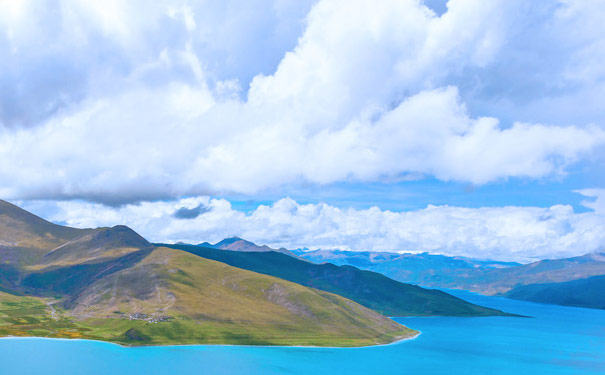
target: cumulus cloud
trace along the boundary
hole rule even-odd
[[[473,208],[442,206],[429,206],[421,210],[394,212],[373,207],[365,210],[343,209],[326,204],[300,204],[289,198],[279,200],[271,205],[261,205],[249,214],[234,209],[227,200],[199,197],[163,202],[147,202],[125,205],[119,208],[79,201],[43,202],[30,202],[25,206],[38,212],[46,212],[49,219],[78,227],[112,226],[126,223],[151,241],[200,243],[204,241],[216,242],[226,237],[236,236],[275,247],[298,248],[302,247],[367,251],[427,251],[444,254],[517,261],[528,261],[549,257],[568,257],[605,249],[605,233],[602,228],[605,218],[602,202],[605,197],[604,189],[594,189],[581,194],[598,199],[595,204],[587,202],[592,211],[577,213],[568,205],[556,205],[549,207],[495,207]],[[205,207],[196,217],[181,217],[178,212],[191,212],[199,207]]]
[[[195,73],[187,65],[166,64],[165,54],[190,49],[201,59],[208,74],[205,78],[212,87],[231,79],[246,87],[253,76],[260,73],[271,73],[286,51],[294,47],[304,26],[303,20],[314,1],[301,0],[289,4],[283,1],[232,1],[208,2],[157,1],[152,3],[141,0],[92,2],[84,0],[66,1],[40,1],[20,0],[0,2],[0,79],[3,89],[0,95],[0,125],[14,127],[43,125],[49,118],[63,110],[82,111],[80,107],[86,99],[105,98],[132,88],[128,84],[134,80],[146,87],[157,87],[176,82],[195,82]]]
[[[520,1],[451,0],[440,17],[416,0],[378,2],[325,0],[317,2],[277,2],[243,6],[206,4],[110,2],[99,7],[89,2],[61,2],[59,6],[4,2],[9,9],[0,20],[0,80],[7,83],[0,105],[0,195],[9,198],[80,198],[108,203],[119,203],[221,193],[251,193],[288,184],[324,184],[342,181],[378,181],[412,173],[432,175],[440,179],[482,184],[512,177],[536,178],[562,175],[571,164],[596,152],[605,142],[601,104],[594,104],[589,122],[541,123],[539,114],[504,123],[497,118],[471,112],[466,104],[478,102],[469,92],[483,92],[481,101],[498,97],[509,104],[509,92],[528,92],[527,102],[539,101],[541,88],[554,76],[562,94],[547,90],[549,102],[585,92],[590,82],[597,91],[605,72],[587,56],[597,57],[602,35],[579,27],[576,40],[567,34],[570,27],[590,21],[594,30],[601,28],[588,4],[551,1],[532,6]],[[525,64],[526,58],[514,59],[523,41],[535,42],[533,35],[552,44],[565,36],[564,44],[545,56],[566,57],[548,66],[549,76],[528,82],[541,67],[528,64],[519,74],[503,68],[508,63]],[[501,72],[497,85],[482,74]],[[474,80],[487,83],[486,87],[468,86]],[[29,28],[34,19],[43,28]],[[535,19],[546,25],[536,30]]]

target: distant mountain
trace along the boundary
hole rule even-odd
[[[503,294],[520,285],[571,281],[592,276],[605,275],[605,255],[599,252],[576,257],[560,259],[548,259],[518,266],[500,269],[477,270],[464,277],[442,284],[444,287],[464,289],[486,294]]]
[[[438,290],[429,290],[416,286],[398,282],[378,273],[360,270],[351,266],[336,266],[330,263],[318,265],[286,255],[273,252],[238,252],[221,250],[193,245],[160,245],[186,251],[204,258],[218,261],[240,268],[274,276],[303,285],[337,294],[355,301],[366,307],[371,308],[389,316],[425,316],[430,315],[475,316],[507,315],[500,311],[477,306]]]
[[[294,253],[303,258],[318,263],[329,262],[338,265],[351,265],[363,269],[381,273],[398,281],[425,286],[438,287],[451,287],[452,283],[470,277],[478,272],[497,269],[504,269],[519,266],[520,263],[478,260],[462,257],[454,257],[424,253],[411,254],[413,253],[362,252],[335,250],[320,250],[308,251],[294,250]]]
[[[399,281],[412,283],[427,287],[433,287],[468,290],[488,295],[503,294],[518,286],[527,284],[562,282],[585,278],[592,276],[605,275],[605,253],[594,253],[572,258],[544,260],[522,265],[518,263],[476,260],[467,258],[427,254],[405,254],[327,250],[317,251],[294,251],[300,256],[316,262],[329,262],[354,265],[364,269],[382,273]]]
[[[386,343],[416,333],[371,310],[343,297],[270,276],[257,273],[198,257],[183,251],[154,246],[128,227],[77,229],[52,224],[9,203],[0,200],[0,336],[41,336],[96,339],[131,345],[217,343],[243,344],[356,346]]]
[[[224,250],[247,252],[267,252],[269,251],[278,252],[292,256],[295,256],[295,254],[288,250],[284,248],[276,249],[271,248],[266,245],[260,246],[252,242],[242,239],[238,237],[230,237],[223,240],[215,244],[211,244],[206,242],[199,244],[199,246],[210,248],[214,248]]]
[[[524,285],[516,287],[504,294],[506,297],[516,299],[542,303],[565,305],[569,306],[605,309],[605,275],[604,275],[564,282],[556,283],[534,284]]]
[[[348,265],[370,266],[388,262],[398,261],[409,268],[416,270],[420,270],[429,267],[432,268],[463,268],[471,269],[480,268],[490,269],[497,268],[506,268],[520,265],[520,263],[488,260],[480,260],[458,256],[454,257],[436,254],[422,253],[403,253],[360,251],[330,250],[304,250],[298,249],[291,252],[304,258],[311,260],[316,263],[328,262],[339,265],[350,264]]]

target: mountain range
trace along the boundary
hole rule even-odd
[[[282,279],[234,267],[178,250],[154,246],[129,228],[120,226],[110,228],[76,229],[52,224],[7,202],[0,201],[0,336],[40,336],[85,338],[109,341],[130,345],[216,343],[242,344],[359,346],[391,342],[417,333],[376,312],[338,295],[311,288]]]
[[[261,247],[262,251],[243,251],[250,246],[245,240],[233,239],[212,246],[233,246],[239,251],[193,246],[201,252],[152,244],[128,227],[76,229],[53,224],[5,201],[0,201],[0,336],[41,336],[97,339],[129,345],[184,344],[213,343],[283,345],[356,346],[386,343],[418,334],[385,316],[392,312],[413,315],[439,314],[469,316],[502,315],[506,313],[477,306],[440,291],[431,291],[397,282],[382,275],[349,267],[323,266],[299,259],[288,252],[277,252]],[[262,272],[281,267],[281,272]],[[377,307],[385,307],[384,311],[373,311]]]
[[[158,245],[183,250],[201,257],[225,263],[235,267],[277,277],[310,287],[340,295],[389,316],[481,316],[508,315],[503,312],[478,306],[438,290],[425,289],[414,285],[402,283],[375,272],[361,270],[352,266],[337,266],[330,263],[316,264],[281,253],[270,251],[257,252],[220,250],[199,245],[183,245],[156,244]]]
[[[364,269],[382,273],[398,281],[416,284],[421,286],[454,289],[462,289],[488,295],[502,295],[507,297],[549,303],[589,307],[601,306],[605,304],[605,299],[599,291],[598,278],[593,280],[593,276],[605,275],[605,253],[593,253],[575,257],[559,259],[547,259],[525,264],[474,259],[424,253],[414,254],[383,253],[377,252],[359,252],[336,250],[317,250],[311,251],[295,250],[294,253],[303,258],[318,263],[328,262],[343,265],[349,264]],[[581,301],[565,303],[573,300],[571,285],[582,285],[588,289]],[[560,295],[555,298],[555,293],[546,293],[547,286],[550,291],[557,290]],[[577,283],[565,284],[576,279]],[[569,293],[568,299],[564,293]]]
[[[338,265],[351,265],[363,269],[381,273],[389,277],[403,282],[432,287],[446,287],[479,272],[491,270],[502,269],[519,266],[519,263],[510,262],[484,261],[461,257],[454,257],[425,253],[406,253],[402,254],[385,252],[362,252],[335,250],[316,250],[312,251],[294,250],[295,254],[314,263],[330,263]]]

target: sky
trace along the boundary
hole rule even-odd
[[[0,196],[56,223],[80,227],[128,225],[152,241],[201,243],[235,235],[269,246],[382,251],[416,251],[526,262],[538,259],[566,257],[605,250],[605,28],[605,1],[546,0],[533,2],[517,0],[359,0],[167,1],[0,0]]]

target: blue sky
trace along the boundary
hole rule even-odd
[[[581,254],[604,249],[605,153],[605,26],[605,9],[599,1],[549,0],[537,2],[510,0],[386,0],[381,2],[332,0],[302,1],[137,1],[22,1],[1,2],[0,8],[0,195],[56,222],[77,226],[128,224],[151,240],[202,242],[233,235],[276,246],[388,251],[421,251],[521,261]],[[179,217],[182,209],[201,213],[195,217]]]
[[[297,187],[288,189],[287,195],[301,203],[310,203],[329,202],[339,207],[353,207],[359,209],[366,209],[373,206],[396,211],[421,209],[430,204],[470,207],[526,206],[549,207],[558,204],[570,205],[577,212],[584,212],[591,210],[581,203],[587,199],[576,191],[589,186],[604,186],[598,183],[598,178],[579,174],[569,175],[559,181],[512,180],[476,186],[471,184],[460,182],[444,182],[429,176],[415,181],[362,183],[341,183],[303,188]],[[221,197],[230,200],[234,207],[248,212],[257,208],[259,204],[268,204],[282,197],[283,192],[265,192],[252,198],[238,195],[226,195]]]

